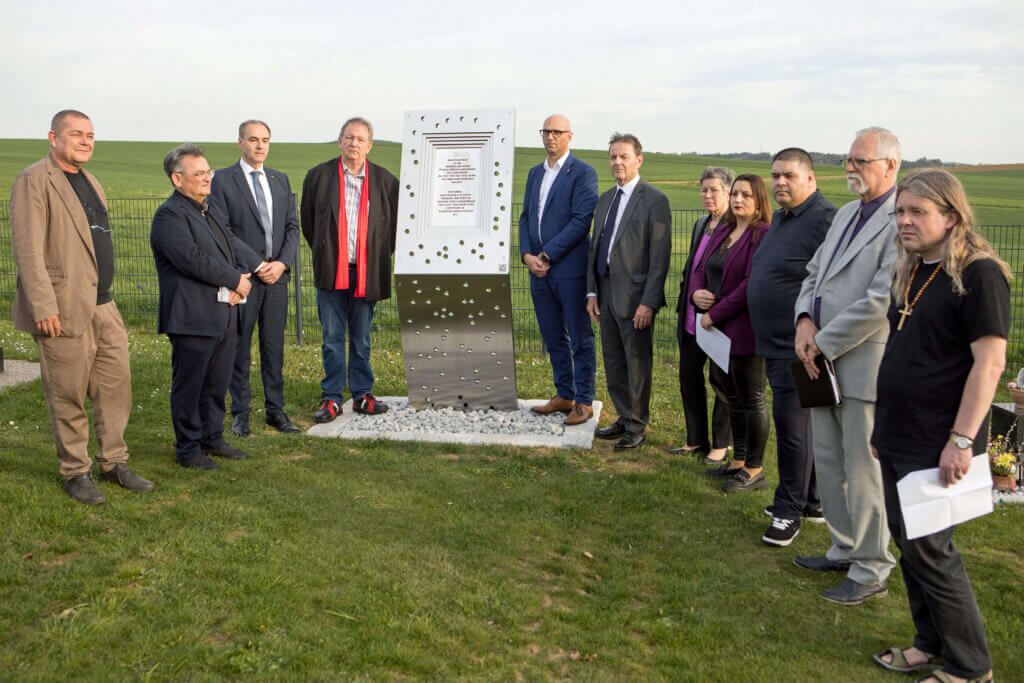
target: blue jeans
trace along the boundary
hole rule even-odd
[[[321,383],[322,398],[333,400],[341,404],[343,400],[342,393],[347,381],[354,401],[371,392],[374,378],[370,362],[370,332],[375,303],[352,296],[352,288],[345,290],[325,290],[317,288],[317,305],[323,333],[322,351],[325,376]],[[348,364],[346,377],[346,365],[345,344],[346,328],[348,335]]]

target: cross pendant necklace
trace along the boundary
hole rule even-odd
[[[900,316],[901,316],[897,326],[897,331],[901,331],[905,320],[908,316],[912,315],[912,309],[909,305],[908,301],[904,306],[904,308],[899,310]]]
[[[904,308],[899,310],[901,317],[897,326],[897,331],[901,331],[907,317],[911,316],[914,308],[919,300],[924,291],[929,285],[941,269],[941,264],[937,264],[934,270],[922,286],[918,291],[915,297],[911,301],[910,294],[911,286],[920,265],[922,261],[918,261],[915,265],[908,280],[906,290]]]

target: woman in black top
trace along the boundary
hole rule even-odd
[[[873,452],[880,461],[889,529],[901,552],[900,562],[916,632],[913,645],[906,649],[892,648],[873,657],[882,668],[904,672],[938,670],[923,681],[990,680],[992,667],[982,618],[960,556],[951,542],[955,527],[908,540],[895,483],[912,471],[938,467],[940,481],[948,486],[959,482],[971,466],[972,456],[986,451],[987,435],[983,425],[1005,363],[1009,318],[1009,280],[1013,275],[991,246],[973,230],[973,215],[960,182],[944,170],[928,169],[912,173],[899,184],[896,203],[899,257],[896,264],[889,315],[890,334],[879,371],[875,426],[871,439]]]

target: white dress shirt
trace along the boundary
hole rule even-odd
[[[624,185],[616,187],[623,192],[621,197],[620,197],[614,224],[610,239],[607,263],[610,265],[612,250],[622,216],[632,194],[640,180],[639,173],[635,178]],[[597,292],[588,292],[587,297],[597,297]],[[607,222],[607,215],[605,218]]]
[[[544,173],[539,190],[538,213],[538,236],[542,244],[543,240],[541,237],[540,226],[548,195],[555,180],[570,153],[571,152],[567,151],[564,155],[556,161],[553,167],[549,165],[549,160],[546,159],[544,163]]]
[[[610,264],[612,251],[623,214],[631,196],[640,181],[639,173],[635,178],[624,185],[620,186],[618,189],[622,190],[622,196],[620,197],[613,230],[610,237],[608,259],[606,263]]]
[[[353,173],[346,165],[342,164],[345,180],[345,196],[347,229],[348,255],[349,264],[355,264],[357,260],[358,221],[360,200],[367,169],[365,161],[359,173]]]
[[[255,191],[251,174],[254,171],[258,172],[261,186],[263,190],[269,216],[273,217],[273,201],[268,180],[264,168],[256,169],[252,167],[242,158],[239,163],[255,203]]]

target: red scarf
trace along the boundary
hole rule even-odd
[[[368,165],[364,161],[364,177],[359,202],[356,251],[357,281],[353,296],[364,298],[366,293],[368,208],[369,194]],[[338,238],[339,242],[338,261],[335,283],[335,290],[344,290],[349,288],[348,230],[346,204],[346,185],[344,167],[340,156],[338,163],[339,183],[339,203]]]

